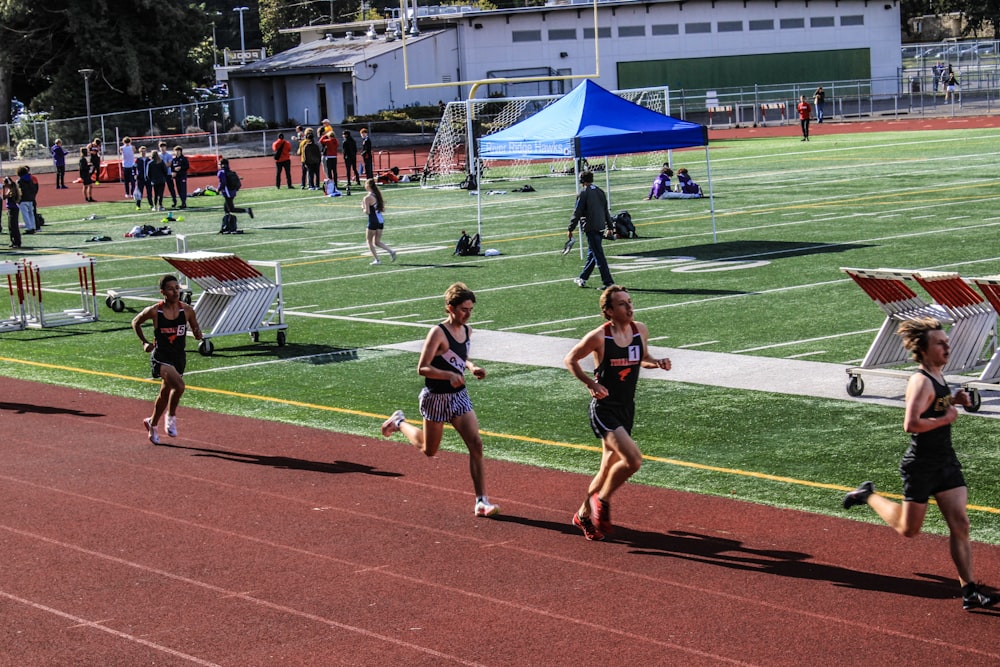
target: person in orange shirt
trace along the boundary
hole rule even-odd
[[[287,188],[292,190],[291,165],[291,143],[286,140],[283,133],[279,133],[276,140],[272,145],[272,150],[275,161],[276,170],[275,174],[276,184],[276,189],[280,189],[281,177],[282,172],[285,173]]]
[[[320,139],[320,143],[323,154],[323,162],[327,179],[332,181],[336,187],[338,176],[337,158],[339,147],[339,142],[332,127],[322,135]]]

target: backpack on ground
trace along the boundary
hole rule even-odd
[[[238,228],[236,215],[227,212],[223,217],[221,227],[219,233],[222,234],[235,234],[242,233]]]
[[[463,230],[455,248],[454,255],[463,256],[476,256],[480,254],[480,235],[477,233],[471,237]]]
[[[617,238],[638,238],[635,227],[632,221],[630,212],[623,210],[613,217],[615,232]]]
[[[238,192],[242,185],[241,180],[237,173],[233,170],[226,170],[226,187],[231,196],[234,196]]]

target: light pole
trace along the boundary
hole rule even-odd
[[[244,21],[244,12],[250,8],[244,6],[233,8],[234,12],[239,12],[240,31],[241,47],[241,64],[245,64],[245,44]]]
[[[89,79],[95,70],[88,68],[87,68],[77,70],[84,77],[85,91],[85,95],[87,118],[88,133],[87,138],[88,142],[92,138],[92,134],[91,111],[89,89]]]

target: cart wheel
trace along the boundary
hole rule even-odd
[[[113,311],[119,313],[125,311],[125,306],[124,301],[120,298],[114,298],[111,303],[110,306]]]
[[[286,334],[284,330],[279,330],[277,333],[277,342],[278,346],[282,346],[282,347],[286,345]]]
[[[259,342],[259,332],[255,331],[254,331],[250,333],[250,335],[252,342],[257,343]]]
[[[105,302],[106,306],[111,309],[112,303],[112,298],[110,295],[106,297]]]
[[[847,393],[853,397],[858,397],[862,395],[864,390],[864,383],[860,376],[852,376],[847,386]]]
[[[970,406],[965,407],[965,411],[973,413],[980,410],[982,401],[980,392],[976,389],[970,389],[967,390],[970,400]]]
[[[214,345],[210,339],[203,339],[199,344],[198,349],[199,353],[204,356],[211,356],[214,350]]]

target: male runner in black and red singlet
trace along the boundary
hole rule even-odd
[[[982,591],[973,578],[972,552],[967,511],[968,489],[951,440],[951,425],[959,415],[955,404],[968,406],[971,400],[962,388],[952,394],[943,374],[950,355],[949,339],[941,324],[932,317],[901,322],[897,332],[919,366],[919,370],[908,381],[905,398],[904,431],[910,434],[910,444],[900,464],[904,495],[902,505],[875,493],[874,484],[868,481],[846,495],[843,501],[844,508],[867,504],[890,526],[904,537],[915,537],[921,530],[928,506],[929,498],[933,496],[949,528],[950,553],[958,572],[965,610],[993,607],[1000,600],[1000,596]]]
[[[163,300],[142,310],[132,321],[132,328],[142,343],[144,351],[151,353],[151,363],[152,377],[162,379],[161,388],[155,403],[152,417],[143,420],[150,440],[154,445],[159,444],[158,424],[162,415],[166,412],[166,433],[173,437],[177,435],[176,420],[176,411],[185,387],[183,376],[186,363],[185,340],[189,329],[197,340],[201,340],[203,336],[196,319],[194,308],[180,299],[181,292],[176,276],[166,275],[161,278],[159,285]],[[143,322],[153,321],[154,342],[150,343],[145,336],[142,329]]]
[[[633,319],[633,307],[628,291],[621,286],[613,285],[604,290],[600,298],[600,307],[607,322],[589,333],[571,350],[564,360],[567,367],[588,389],[592,397],[590,408],[590,422],[595,435],[602,440],[602,457],[599,471],[589,486],[586,498],[572,522],[582,530],[588,540],[601,540],[613,530],[610,518],[610,499],[614,492],[639,470],[643,457],[631,435],[635,411],[634,398],[640,367],[670,370],[671,362],[666,358],[657,359],[650,354],[647,343],[648,333],[645,325]],[[592,379],[579,364],[588,355],[594,355],[595,374]]]
[[[385,438],[399,431],[428,457],[433,457],[439,449],[445,423],[451,423],[466,444],[470,455],[470,471],[476,496],[474,511],[475,516],[493,516],[499,513],[500,507],[490,502],[486,493],[483,448],[477,417],[466,389],[464,370],[469,370],[476,379],[483,379],[486,375],[485,369],[473,363],[469,356],[471,329],[467,324],[475,303],[475,294],[462,283],[454,283],[445,293],[447,319],[430,330],[425,340],[418,364],[418,374],[425,378],[425,385],[419,396],[419,406],[423,421],[423,429],[406,422],[403,411],[398,409],[382,424],[381,432]]]

